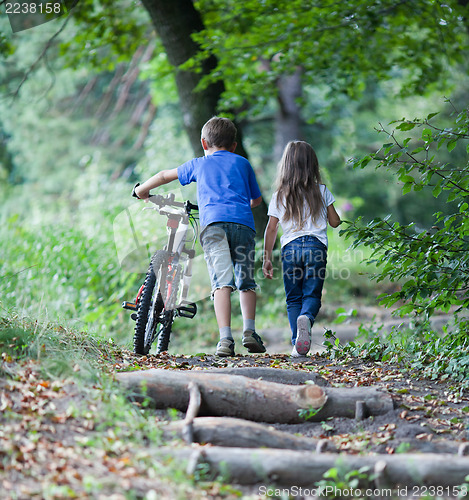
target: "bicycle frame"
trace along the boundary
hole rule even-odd
[[[163,248],[168,252],[169,257],[166,276],[162,276],[162,282],[166,281],[167,285],[166,299],[164,305],[164,310],[172,310],[184,305],[187,301],[187,297],[192,273],[192,261],[195,255],[195,245],[198,234],[194,227],[194,236],[191,240],[188,237],[190,226],[190,210],[188,214],[187,207],[196,207],[189,202],[183,203],[174,202],[174,195],[170,195],[165,201],[168,205],[175,207],[183,207],[183,210],[175,213],[167,209],[155,208],[159,213],[168,217],[167,225],[168,235],[168,240],[167,245]],[[180,299],[176,302],[171,301],[172,293],[171,294],[178,264],[184,270],[182,277],[183,287],[182,287]],[[154,196],[149,199],[158,205],[160,200],[153,200]],[[190,247],[185,246],[188,242],[193,242]]]
[[[198,226],[190,210],[198,210],[197,206],[188,201],[184,203],[175,201],[174,193],[164,197],[159,195],[150,196],[149,201],[156,205],[145,209],[156,210],[167,217],[167,229],[168,239],[164,248],[156,252],[152,258],[149,272],[156,277],[157,287],[155,297],[149,305],[147,298],[143,300],[146,321],[145,336],[145,342],[150,338],[150,346],[154,339],[160,333],[155,333],[155,324],[161,324],[160,332],[164,330],[163,337],[167,337],[166,346],[168,341],[174,317],[179,316],[193,318],[197,311],[196,304],[187,301],[190,283],[192,276],[192,261],[195,255],[195,246],[198,235]],[[141,332],[138,318],[141,297],[145,289],[146,280],[141,287],[134,302],[124,302],[123,307],[134,311],[138,313],[132,315],[133,320],[137,320],[136,331]],[[193,235],[189,236],[191,227],[192,225]],[[160,353],[160,339],[157,345]],[[140,333],[136,334],[140,340]]]

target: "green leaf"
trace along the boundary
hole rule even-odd
[[[412,190],[413,183],[407,183],[403,185],[402,192],[404,195],[408,193]]]
[[[449,152],[453,151],[457,144],[458,140],[459,139],[453,139],[447,143],[447,148]]]
[[[414,183],[414,181],[415,181],[413,177],[407,174],[404,174],[399,177],[400,181],[401,181],[405,183]]]
[[[404,131],[408,131],[413,129],[416,125],[416,123],[410,122],[404,122],[402,123],[396,127],[399,130]]]
[[[435,198],[436,198],[440,195],[442,191],[441,180],[440,180],[434,188],[433,187],[432,193]]]
[[[430,142],[432,139],[432,131],[429,129],[427,128],[422,131],[422,139],[426,142]]]

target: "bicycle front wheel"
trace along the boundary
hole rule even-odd
[[[176,305],[179,289],[179,284],[181,277],[181,266],[178,265],[167,290],[167,305],[162,322],[158,333],[157,354],[161,354],[163,352],[168,351],[172,327],[176,312]]]
[[[152,344],[156,336],[158,324],[162,322],[162,314],[164,306],[163,297],[165,293],[165,274],[167,269],[168,255],[166,251],[161,250],[155,253],[153,257],[146,275],[143,290],[138,302],[137,316],[134,337],[134,353],[145,355],[149,353]]]

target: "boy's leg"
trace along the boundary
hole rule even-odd
[[[219,328],[220,340],[217,345],[216,354],[219,356],[234,356],[234,341],[231,330],[231,295],[232,291],[231,287],[223,287],[214,291],[214,306],[217,323]]]
[[[243,346],[247,348],[250,353],[262,353],[266,351],[266,349],[260,336],[255,331],[255,320],[256,300],[257,298],[255,290],[247,290],[243,291],[240,291],[240,303],[243,320]]]
[[[249,353],[264,353],[266,349],[260,337],[255,331],[256,291],[257,285],[254,278],[255,243],[254,238],[255,232],[249,227],[239,224],[231,225],[230,246],[232,253],[236,285],[240,292],[240,303],[243,320],[243,346],[247,348]]]
[[[232,269],[231,254],[224,228],[222,224],[214,224],[206,228],[201,235],[201,241],[211,280],[213,295],[215,313],[220,334],[220,341],[217,345],[216,355],[227,356],[234,355],[234,342],[231,332],[231,291],[235,289]]]
[[[244,330],[249,329],[255,331],[255,325],[256,303],[257,298],[255,290],[240,291],[240,304],[243,320]]]
[[[232,289],[228,287],[223,287],[218,289],[214,293],[214,308],[218,326],[220,330],[227,327],[230,328],[231,326],[231,295]]]

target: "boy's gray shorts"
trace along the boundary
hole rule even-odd
[[[239,289],[241,291],[253,290],[257,288],[254,278],[255,243],[254,239],[255,231],[246,225],[226,222],[216,222],[206,227],[202,232],[200,238],[211,281],[212,295],[218,289],[229,286],[233,290]]]

